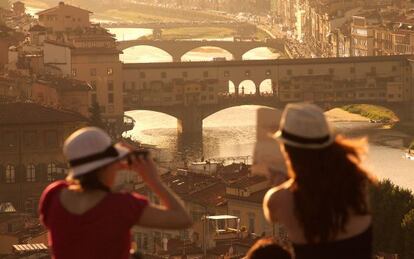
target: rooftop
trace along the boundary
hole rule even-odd
[[[0,104],[0,125],[8,125],[12,124],[16,125],[29,124],[55,123],[74,122],[86,122],[89,120],[77,113],[49,108],[37,104],[31,103],[19,103],[10,103]]]
[[[44,10],[37,13],[36,14],[40,16],[41,15],[43,15],[53,13],[61,9],[70,9],[74,10],[78,12],[85,12],[92,13],[91,11],[87,10],[81,8],[66,4],[63,2],[59,2],[59,5],[55,7]]]

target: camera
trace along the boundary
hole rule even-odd
[[[149,150],[143,149],[137,149],[139,150],[135,150],[130,153],[127,158],[128,163],[129,167],[133,163],[132,158],[139,159],[141,159],[146,160],[148,157],[150,153]]]

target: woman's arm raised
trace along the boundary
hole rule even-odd
[[[137,159],[132,165],[132,169],[136,170],[141,176],[143,180],[149,187],[161,200],[162,206],[149,205],[144,210],[136,224],[140,226],[146,227],[166,229],[178,229],[189,228],[192,224],[192,220],[185,208],[182,201],[167,187],[162,183],[158,175],[156,167],[152,159],[148,158],[149,159]]]

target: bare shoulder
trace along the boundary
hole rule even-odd
[[[290,190],[294,181],[295,180],[291,179],[277,186],[270,189],[266,194],[263,201],[263,207],[265,216],[269,221],[274,222],[278,221],[281,215],[288,205],[292,203],[292,193]]]
[[[288,180],[283,183],[270,189],[266,194],[265,197],[265,201],[278,204],[276,203],[284,202],[288,197],[292,195],[291,191],[290,190],[294,181],[292,179]]]

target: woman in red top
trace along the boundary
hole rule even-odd
[[[89,127],[78,130],[65,141],[64,148],[64,153],[70,164],[70,172],[66,181],[58,181],[51,184],[46,188],[41,197],[39,210],[42,222],[49,229],[49,241],[53,258],[59,259],[66,258],[71,259],[92,258],[129,258],[130,242],[130,229],[135,225],[146,227],[169,229],[178,229],[190,227],[192,223],[190,218],[179,199],[161,182],[158,176],[156,167],[150,158],[139,158],[132,154],[132,149],[120,143],[112,145],[110,137],[103,131],[97,128]],[[143,180],[162,202],[163,206],[156,206],[149,204],[146,198],[135,193],[115,193],[110,191],[114,184],[117,170],[128,169],[138,172]]]

